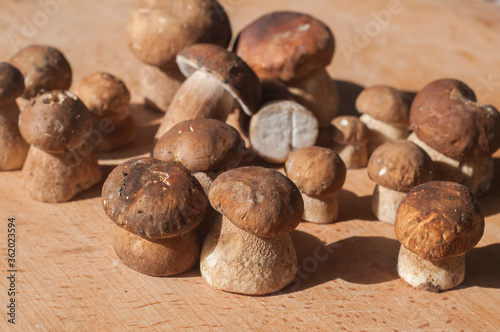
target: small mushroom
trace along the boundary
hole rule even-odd
[[[16,102],[16,98],[20,96],[24,90],[24,79],[20,71],[16,68],[9,64],[4,62],[0,62],[0,171],[7,170],[14,170],[22,167],[28,152],[29,146],[20,134],[18,124],[19,112],[19,108]]]
[[[200,244],[194,230],[204,217],[208,203],[206,196],[197,180],[183,167],[174,163],[169,163],[152,158],[136,158],[127,161],[114,169],[104,183],[102,191],[102,205],[106,214],[116,223],[117,227],[113,244],[116,254],[125,265],[141,273],[156,276],[168,276],[178,274],[188,270],[197,263],[199,256]]]
[[[367,147],[370,137],[370,131],[366,125],[358,118],[354,116],[340,116],[335,118],[331,121],[332,129],[332,135],[331,135],[333,143],[331,147],[333,150],[337,152],[345,164],[347,169],[354,169],[366,167],[368,160],[368,152]]]
[[[477,244],[483,235],[485,223],[477,202],[468,188],[457,183],[442,181],[431,181],[413,188],[403,200],[398,209],[395,222],[395,230],[396,236],[401,243],[397,269],[400,276],[413,287],[433,292],[440,292],[454,287],[462,283],[465,273],[465,254]]]
[[[369,160],[367,169],[370,179],[376,183],[372,198],[372,210],[378,220],[393,224],[399,204],[413,187],[432,180],[433,178],[433,163],[429,156],[425,151],[415,144],[406,140],[397,140],[382,144],[374,151]]]
[[[304,203],[304,213],[302,219],[306,221],[323,224],[335,222],[338,218],[339,212],[338,192],[341,190],[346,178],[346,168],[344,163],[337,153],[332,150],[322,147],[312,146],[291,152],[285,164],[285,170],[287,175],[297,186],[301,192]]]
[[[86,105],[92,116],[93,128],[91,133],[97,137],[92,140],[94,151],[106,151],[118,148],[129,143],[134,139],[136,131],[134,122],[130,114],[129,101],[130,103],[130,94],[124,82],[118,78],[108,73],[99,72],[87,76],[81,79],[77,84],[75,89],[75,93]]]

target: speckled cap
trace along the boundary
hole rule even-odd
[[[0,105],[12,102],[24,92],[25,87],[24,82],[24,78],[21,72],[15,67],[8,63],[4,62],[0,62]]]

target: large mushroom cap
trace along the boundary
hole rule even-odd
[[[363,145],[367,144],[370,138],[370,130],[358,117],[345,115],[347,116],[339,116],[335,118],[331,121],[332,129],[332,137],[335,142],[341,144]]]
[[[24,92],[25,87],[24,82],[24,78],[21,72],[15,67],[10,64],[5,62],[0,62],[0,104],[4,104],[12,102]]]
[[[212,43],[226,48],[229,44],[232,34],[229,20],[224,10],[216,0],[138,0],[130,15],[126,27],[129,44],[131,49],[138,58],[144,62],[158,67],[167,68],[174,67],[176,54],[188,46],[199,43]]]
[[[396,236],[405,248],[427,260],[433,261],[464,254],[475,246],[482,237],[484,230],[484,218],[480,212],[478,204],[468,188],[455,182],[432,181],[420,185],[412,189],[401,203],[396,214],[395,225]]]
[[[409,126],[409,114],[411,103],[411,101],[407,94],[388,86],[370,86],[372,87],[365,88],[356,99],[356,109],[360,112],[371,116],[374,118],[387,123],[402,126]]]
[[[280,79],[286,81],[306,75],[314,69],[329,65],[333,56],[335,45],[333,35],[327,25],[312,16],[301,13],[280,11],[265,15],[254,21],[240,32],[234,46],[234,50],[257,74],[261,79]]]
[[[369,177],[377,184],[390,189],[398,191],[408,191],[412,188],[418,185],[432,180],[433,176],[433,163],[429,155],[421,148],[414,143],[406,140],[398,140],[385,143],[377,148],[370,157],[367,168]]]
[[[223,173],[216,178],[209,189],[209,199],[213,208],[222,214],[236,226],[254,235],[261,237],[275,237],[291,231],[297,227],[300,222],[304,209],[303,199],[298,189],[289,178],[274,170],[261,167],[240,167]]]
[[[183,167],[174,163],[169,163],[153,158],[136,158],[125,162],[114,169],[105,181],[102,191],[102,202],[104,210],[109,217],[119,226],[130,232],[149,239],[156,239],[177,236],[193,229],[201,222],[205,215],[208,204],[206,196],[199,182]]]

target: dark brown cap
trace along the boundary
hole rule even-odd
[[[138,0],[129,17],[126,28],[130,48],[139,59],[145,63],[166,69],[175,66],[175,58],[178,52],[191,45],[199,43],[213,43],[225,48],[229,45],[232,35],[230,23],[226,13],[219,3],[214,0],[185,0],[181,1],[173,0]]]
[[[367,168],[369,177],[377,184],[390,189],[398,191],[408,191],[417,185],[433,180],[433,163],[429,155],[421,148],[414,143],[407,140],[397,140],[385,143],[377,148],[370,157]]]
[[[0,104],[4,104],[12,102],[24,92],[25,87],[24,82],[24,78],[21,72],[15,67],[8,63],[4,62],[0,62]]]
[[[387,123],[400,126],[409,126],[409,113],[411,104],[411,100],[408,94],[388,86],[372,86],[364,89],[356,99],[356,109],[360,112],[371,116],[374,118]]]
[[[411,128],[422,141],[434,149],[451,158],[458,159],[465,157],[488,156],[497,150],[500,145],[500,113],[491,105],[483,106],[477,104],[474,92],[464,83],[454,79],[441,79],[430,83],[418,93],[412,105],[410,117]]]
[[[159,139],[154,149],[154,157],[158,159],[170,162],[177,162],[181,164],[191,172],[219,172],[234,168],[239,164],[245,152],[245,143],[236,129],[225,123],[215,119],[204,118],[193,120],[183,121],[172,128]]]
[[[339,191],[342,187],[346,178],[346,167],[343,161],[335,151],[322,147],[312,146],[292,151],[289,155],[285,165],[286,172],[289,178],[295,183],[302,193],[313,196],[326,195]]]
[[[9,62],[20,70],[24,77],[25,83],[25,90],[22,97],[26,99],[30,99],[42,91],[62,90],[66,90],[70,88],[72,80],[72,71],[69,63],[62,53],[57,49],[52,47],[40,45],[31,45],[21,50],[12,57]]]
[[[67,91],[50,91],[36,96],[30,102],[21,112],[19,118],[19,128],[22,136],[29,143],[47,152],[55,153],[74,150],[79,147],[85,142],[91,131],[92,127],[92,122],[90,113],[82,101],[75,95]]]
[[[403,200],[398,209],[395,221],[395,230],[396,236],[403,246],[414,253],[429,261],[441,260],[445,258],[463,255],[478,243],[484,233],[484,218],[481,214],[477,202],[468,188],[457,183],[441,181],[431,181],[413,188]]]
[[[329,66],[334,53],[335,44],[333,35],[327,25],[312,16],[301,13],[280,11],[264,15],[247,26],[240,32],[235,42],[233,49],[257,74],[262,79],[279,79],[286,81],[306,75],[314,69]]]
[[[209,199],[213,208],[222,214],[235,225],[247,232],[260,237],[275,237],[291,231],[297,227],[300,222],[304,209],[303,199],[298,189],[290,179],[275,170],[261,167],[240,167],[223,173],[217,177],[211,185],[209,191]]]
[[[174,163],[169,163],[153,158],[136,158],[125,162],[114,169],[105,181],[102,191],[102,204],[105,212],[117,225],[130,232],[145,238],[154,239],[177,236],[195,228],[205,216],[208,204],[206,196],[199,182],[183,167]]]
[[[369,141],[370,137],[370,131],[366,125],[357,117],[353,116],[338,116],[331,121],[332,129],[332,137],[335,142],[341,144],[349,144],[356,145],[354,144],[365,145]]]
[[[259,79],[250,67],[240,58],[233,53],[219,46],[210,44],[196,44],[185,49],[177,55],[177,63],[182,73],[187,77],[196,71],[201,70],[209,74],[218,79],[227,91],[238,101],[242,108],[248,115],[252,115],[256,110],[259,105],[262,91]]]

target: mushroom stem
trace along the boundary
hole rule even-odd
[[[338,192],[329,195],[313,196],[308,195],[304,193],[301,193],[304,201],[304,209],[303,220],[320,224],[324,224],[331,223],[337,220],[339,213]]]
[[[379,146],[386,142],[401,139],[405,139],[409,136],[410,132],[407,127],[395,126],[377,119],[367,114],[362,114],[360,119],[370,130],[370,140],[368,143],[368,153],[371,154]]]
[[[188,120],[203,118],[214,118],[224,122],[233,109],[234,99],[231,95],[223,86],[218,79],[203,71],[199,70],[188,77],[185,82],[181,85],[174,97],[164,117],[155,138],[159,138],[176,124]]]
[[[407,194],[407,192],[402,192],[390,189],[380,185],[376,185],[372,197],[372,210],[375,215],[379,221],[388,222],[386,223],[394,224],[397,210],[401,202]]]
[[[440,292],[454,287],[462,283],[465,273],[465,255],[456,256],[437,261],[429,261],[422,258],[418,255],[408,250],[402,245],[399,252],[397,270],[400,277],[414,287],[431,292]]]
[[[0,170],[12,170],[21,168],[26,158],[28,152],[29,146],[20,134],[18,125],[19,109],[15,101],[1,105],[0,106]]]
[[[206,195],[208,195],[208,191],[210,186],[213,181],[220,173],[221,172],[194,172],[196,173],[192,173],[192,174],[199,182],[204,190]]]
[[[172,101],[177,91],[185,79],[185,77],[176,66],[174,69],[163,70],[158,67],[144,64],[142,71],[142,93],[146,105],[162,112],[166,112]]]
[[[340,157],[343,161],[348,169],[356,169],[366,167],[368,160],[368,152],[366,143],[362,145],[360,144],[352,144],[332,143],[332,150],[338,153]]]

